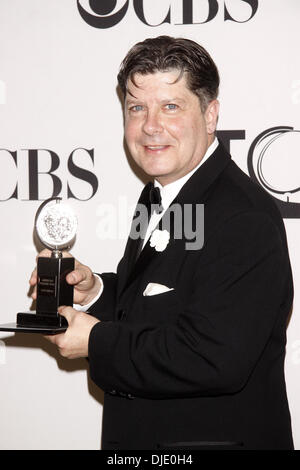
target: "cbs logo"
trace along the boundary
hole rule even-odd
[[[222,10],[224,21],[233,21],[239,23],[245,23],[252,19],[256,13],[258,8],[258,0],[208,0],[200,5],[194,5],[194,2],[190,0],[185,0],[181,2],[177,0],[161,0],[158,5],[153,5],[152,0],[132,0],[134,12],[139,20],[146,25],[152,27],[161,25],[165,23],[178,25],[199,24],[208,23],[216,17],[220,10]],[[78,11],[85,22],[93,27],[101,29],[111,28],[121,22],[127,14],[130,2],[129,0],[77,0]],[[159,23],[153,24],[155,20],[148,18],[154,15],[160,17]]]

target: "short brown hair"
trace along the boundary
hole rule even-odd
[[[143,75],[175,69],[180,70],[179,80],[185,72],[187,75],[187,84],[190,90],[199,97],[202,111],[205,111],[209,102],[217,98],[219,85],[219,75],[218,70],[214,62],[206,50],[197,43],[191,40],[183,38],[175,38],[167,36],[161,36],[154,38],[150,38],[136,44],[131,48],[122,62],[118,76],[118,82],[124,96],[126,95],[127,89],[127,83],[130,78],[133,81],[134,74],[138,73]]]

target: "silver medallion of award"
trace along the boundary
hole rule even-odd
[[[59,315],[58,310],[59,305],[73,306],[73,286],[69,285],[66,280],[66,276],[74,269],[74,257],[62,257],[62,251],[68,248],[75,238],[77,229],[77,219],[71,207],[65,203],[61,201],[61,198],[52,198],[45,201],[38,209],[35,220],[35,228],[38,238],[45,247],[51,250],[51,257],[39,257],[37,264],[37,289],[36,312],[21,312],[17,314],[17,320],[15,324],[0,325],[0,330],[10,331],[33,332],[49,334],[53,334],[64,331],[68,326],[65,318]]]

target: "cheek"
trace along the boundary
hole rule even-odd
[[[183,120],[177,120],[173,119],[165,124],[165,129],[169,135],[170,136],[179,143],[184,140],[189,132],[189,127],[185,125],[182,121]]]
[[[136,138],[137,134],[137,130],[135,125],[131,122],[129,123],[125,123],[124,132],[125,139],[129,147],[133,144]]]
[[[188,124],[180,122],[181,123],[172,123],[168,128],[168,132],[175,142],[175,147],[179,150],[180,154],[183,152],[185,153],[193,143],[195,138],[196,130],[192,123],[190,121]]]

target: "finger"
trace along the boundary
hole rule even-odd
[[[31,298],[34,300],[38,299],[37,298],[37,289],[35,285],[34,289],[31,294]]]
[[[52,250],[46,249],[43,250],[39,253],[38,254],[36,257],[36,262],[37,262],[39,257],[51,257],[52,252],[50,251]]]
[[[33,271],[29,280],[29,283],[32,287],[33,286],[37,283],[37,271],[36,267]]]
[[[77,313],[77,311],[71,307],[67,306],[61,306],[58,308],[58,312],[61,316],[65,317],[68,323],[68,325],[70,325],[74,317]]]
[[[39,257],[51,257],[52,255],[52,251],[46,248],[39,252],[36,257],[36,261],[37,261]],[[67,251],[63,251],[61,252],[63,257],[72,257],[72,255]],[[75,261],[76,263],[76,260]]]
[[[61,347],[62,343],[65,333],[58,333],[60,334],[48,335],[44,335],[44,338],[50,342],[58,347]]]
[[[72,285],[76,285],[90,279],[91,277],[91,271],[86,267],[82,265],[79,265],[79,267],[67,275],[66,279],[68,283]]]
[[[44,338],[54,344],[56,344],[56,335],[44,335]]]
[[[68,284],[73,285],[79,284],[81,282],[85,280],[85,276],[83,272],[80,270],[75,270],[71,272],[66,276],[66,279],[68,283]]]
[[[33,289],[31,293],[31,298],[34,300],[36,300],[37,296],[37,290],[36,286],[38,281],[37,275],[37,271],[35,268],[31,275],[31,277],[29,281],[30,286],[34,288]]]

